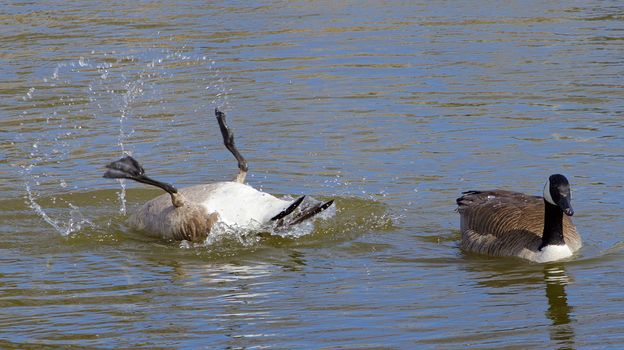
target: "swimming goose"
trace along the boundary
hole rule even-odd
[[[531,196],[516,192],[500,190],[476,191],[464,192],[462,197],[457,199],[458,208],[461,218],[461,248],[468,251],[495,256],[514,256],[536,262],[545,262],[559,260],[570,256],[582,246],[581,239],[570,218],[574,214],[571,206],[570,185],[566,177],[557,173],[550,176],[544,187],[543,197]]]
[[[104,174],[104,178],[128,179],[161,188],[167,193],[148,201],[128,219],[129,226],[150,236],[176,240],[201,241],[205,239],[213,226],[220,222],[232,227],[247,229],[257,229],[271,223],[277,227],[289,227],[300,223],[331,207],[333,200],[324,203],[320,203],[295,211],[303,201],[303,196],[294,201],[283,200],[244,184],[248,169],[247,162],[235,146],[233,133],[226,124],[225,114],[216,109],[215,113],[226,148],[234,155],[238,162],[239,171],[234,181],[220,182],[187,187],[178,190],[173,185],[148,178],[141,164],[129,155],[107,165],[108,170]]]

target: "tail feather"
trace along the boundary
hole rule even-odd
[[[322,212],[328,208],[333,204],[334,200],[329,201],[324,203],[320,203],[310,208],[303,211],[291,221],[287,223],[286,222],[287,226],[291,226],[299,224],[306,220],[311,218]]]
[[[313,217],[314,216],[322,212],[328,208],[333,204],[334,200],[330,200],[330,201],[320,204],[318,204],[309,209],[302,212],[295,220],[290,223],[291,226],[294,225],[298,224]]]
[[[279,220],[283,218],[291,213],[301,204],[305,197],[304,195],[296,200],[285,209],[270,219],[270,221],[274,221]]]

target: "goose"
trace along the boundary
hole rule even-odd
[[[304,200],[305,195],[293,201],[281,199],[256,189],[244,183],[248,169],[247,162],[237,149],[234,140],[234,135],[226,123],[225,114],[218,109],[214,109],[225,146],[234,156],[238,162],[239,171],[233,181],[228,181],[197,185],[179,189],[170,184],[152,179],[145,174],[145,170],[137,160],[128,155],[107,165],[103,177],[114,179],[129,179],[145,184],[155,186],[167,192],[145,203],[141,208],[130,216],[127,222],[131,229],[142,232],[149,236],[171,240],[204,241],[216,223],[223,223],[229,226],[249,230],[259,229],[270,223],[277,228],[287,228],[300,223],[327,209],[333,204],[333,200],[297,209]]]
[[[574,214],[571,203],[570,185],[566,177],[560,174],[554,174],[549,177],[545,184],[542,197],[504,190],[466,191],[457,201],[460,216],[461,236],[460,247],[464,250],[492,256],[513,256],[536,262],[547,262],[568,258],[582,246],[581,238],[570,218]]]

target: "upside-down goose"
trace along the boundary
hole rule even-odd
[[[239,171],[234,181],[219,182],[198,185],[177,189],[170,184],[158,181],[148,177],[140,163],[129,155],[107,165],[108,170],[104,174],[104,178],[129,179],[163,189],[166,193],[147,202],[127,220],[131,229],[141,231],[150,236],[176,240],[201,241],[205,239],[213,226],[220,222],[230,226],[246,229],[257,229],[269,224],[283,228],[298,224],[331,207],[333,200],[304,207],[300,207],[305,195],[293,201],[284,200],[256,189],[244,183],[248,169],[247,162],[235,146],[233,133],[226,124],[224,113],[216,109],[215,113],[226,148],[234,155],[238,162]]]

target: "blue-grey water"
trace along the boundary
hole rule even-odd
[[[0,21],[0,348],[227,348],[231,349],[482,348],[614,348],[624,347],[623,245],[624,129],[624,7],[620,1],[579,1],[289,2],[19,1],[1,5]],[[104,165],[128,151],[141,161],[150,176],[182,186],[231,179],[237,170],[233,157],[224,149],[213,115],[214,107],[222,108],[250,165],[249,184],[273,194],[337,199],[335,216],[315,222],[311,234],[220,237],[200,246],[145,238],[124,226],[126,216],[160,191],[140,185],[103,179]],[[538,194],[550,173],[566,174],[573,185],[574,219],[585,245],[571,260],[547,265],[467,254],[460,251],[455,199],[465,190],[497,187]]]

